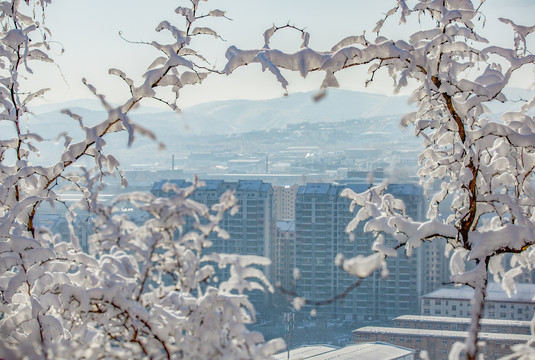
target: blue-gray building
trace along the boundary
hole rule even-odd
[[[339,252],[349,259],[357,254],[368,255],[372,253],[371,247],[373,240],[371,234],[363,232],[363,223],[355,231],[355,240],[350,242],[345,229],[357,211],[351,213],[349,209],[350,201],[339,194],[347,187],[358,193],[365,191],[369,184],[351,184],[343,185],[323,183],[314,183],[300,186],[297,193],[295,222],[296,238],[295,266],[300,269],[300,279],[297,284],[297,292],[306,298],[315,301],[325,300],[342,293],[358,279],[343,272],[335,265],[334,260]],[[341,319],[349,321],[369,322],[385,322],[399,315],[406,314],[417,314],[419,310],[418,298],[423,292],[425,280],[422,276],[425,266],[421,251],[416,251],[412,257],[406,257],[402,248],[396,257],[387,259],[390,275],[383,279],[378,272],[363,280],[361,285],[351,292],[343,299],[317,308],[318,316],[330,319]],[[407,213],[414,219],[422,218],[424,199],[421,188],[413,184],[392,184],[386,190],[405,201]],[[394,244],[394,240],[386,238],[386,243]]]
[[[228,213],[224,216],[219,226],[230,234],[230,239],[220,239],[213,234],[210,238],[213,244],[206,252],[229,253],[264,256],[270,258],[272,257],[272,245],[275,234],[275,219],[273,201],[273,189],[271,185],[260,180],[240,180],[236,182],[229,182],[222,180],[203,180],[204,186],[196,189],[191,198],[196,201],[210,207],[218,202],[222,194],[229,190],[234,192],[238,202],[239,210],[233,217]],[[155,183],[150,191],[157,196],[170,196],[162,191],[162,187],[166,182],[171,182],[182,188],[192,184],[184,180],[163,180]],[[248,295],[255,306],[266,305],[269,300],[267,294],[256,291]],[[228,275],[216,267],[219,280],[225,279]],[[263,268],[265,275],[270,277],[271,268]]]

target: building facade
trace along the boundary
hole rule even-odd
[[[530,321],[535,314],[535,302],[532,297],[535,293],[535,285],[522,283],[516,285],[516,292],[508,296],[499,283],[490,282],[487,287],[487,295],[484,310],[484,318],[494,319],[526,321]],[[473,297],[473,289],[467,286],[442,288],[422,296],[421,301],[421,315],[463,317],[470,316],[471,307],[470,302]]]
[[[290,290],[294,289],[295,283],[293,273],[295,266],[295,222],[291,220],[285,221],[276,221],[276,234],[274,242],[272,257],[273,279],[274,283],[281,286],[285,289]],[[276,301],[278,305],[287,305],[289,300],[281,296]]]
[[[271,185],[260,180],[240,180],[236,182],[228,182],[221,180],[205,180],[203,186],[195,190],[191,198],[196,201],[210,207],[218,202],[221,195],[227,191],[233,191],[238,201],[239,211],[233,216],[227,213],[218,225],[227,231],[230,236],[229,239],[220,239],[213,233],[210,238],[213,244],[205,252],[230,253],[245,255],[257,255],[272,258],[273,239],[275,235],[275,220],[273,202],[273,189]],[[256,291],[249,294],[250,299],[256,307],[268,304],[269,298],[266,293]],[[170,196],[162,191],[162,186],[168,181],[164,180],[155,183],[151,192],[157,196]],[[183,180],[170,180],[181,188],[192,184]],[[218,269],[216,265],[219,280],[225,279],[228,275],[226,271]],[[270,278],[272,268],[264,267],[264,273]]]
[[[335,256],[341,253],[346,259],[360,254],[367,255],[372,253],[373,235],[363,232],[363,223],[354,232],[354,241],[350,242],[345,229],[354,216],[349,207],[350,201],[340,195],[345,188],[349,188],[358,193],[369,189],[369,184],[352,184],[342,185],[318,183],[299,186],[296,199],[296,218],[295,222],[296,236],[296,250],[295,265],[300,271],[300,278],[297,284],[297,293],[313,301],[321,301],[342,293],[358,280],[340,270],[334,263]],[[424,280],[421,270],[425,268],[426,260],[418,249],[412,257],[406,257],[403,249],[399,249],[399,256],[386,259],[389,270],[389,276],[384,278],[377,272],[362,281],[357,288],[349,293],[342,300],[330,303],[318,309],[318,316],[361,322],[386,322],[400,314],[418,314],[420,305],[412,299],[416,296],[423,294]],[[414,219],[422,218],[424,198],[420,188],[414,184],[389,185],[388,192],[405,201],[407,214]],[[395,239],[386,238],[387,245],[396,245]]]
[[[298,188],[298,185],[293,185],[291,186],[288,185],[284,186],[273,186],[274,192],[275,214],[277,221],[290,220],[295,220],[295,208],[296,196]]]
[[[429,359],[438,360],[447,360],[450,351],[454,343],[459,342],[464,342],[469,333],[462,331],[436,330],[386,327],[379,327],[367,326],[353,331],[354,339],[355,343],[375,341],[387,342],[395,345],[402,346],[416,350],[418,354],[425,349],[428,353]],[[511,353],[510,347],[515,344],[523,343],[531,339],[531,335],[517,334],[485,333],[481,332],[478,335],[478,339],[485,342],[485,346],[482,347],[481,351],[486,359],[492,360],[501,358],[506,355]]]

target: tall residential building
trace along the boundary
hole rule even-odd
[[[219,239],[214,235],[210,238],[214,244],[206,251],[222,253],[233,253],[245,255],[257,255],[271,258],[275,226],[273,200],[273,190],[271,185],[260,180],[240,180],[236,182],[228,182],[221,180],[204,180],[205,185],[194,192],[192,199],[210,207],[217,202],[223,193],[229,190],[234,191],[238,201],[239,211],[233,216],[227,213],[223,218],[219,225],[229,233],[230,239]],[[267,304],[268,299],[267,294],[256,291],[248,295],[255,306]],[[152,189],[152,193],[158,196],[169,196],[162,192],[162,186],[168,181],[164,180],[155,183]],[[182,188],[192,184],[182,180],[170,180]],[[270,268],[264,268],[264,273],[270,278]],[[219,277],[226,277],[225,272],[215,269],[220,272]]]
[[[295,222],[291,220],[284,221],[276,221],[276,236],[274,242],[272,257],[273,281],[276,284],[280,284],[285,289],[289,290],[293,289],[295,282],[293,276],[293,272],[295,265]],[[281,296],[281,297],[275,299],[278,305],[287,305],[287,299]]]
[[[300,279],[297,286],[297,292],[306,298],[315,301],[325,300],[342,293],[358,279],[339,270],[334,263],[335,256],[340,253],[349,258],[359,254],[366,255],[372,253],[371,246],[374,240],[371,234],[363,232],[363,223],[355,231],[355,240],[350,243],[345,228],[355,214],[350,212],[348,199],[339,195],[347,187],[356,192],[362,192],[369,188],[369,184],[356,184],[340,185],[321,183],[301,185],[297,191],[295,228],[296,232],[296,267],[300,269]],[[362,281],[360,285],[343,299],[318,308],[318,316],[342,319],[349,321],[364,321],[385,322],[399,315],[406,314],[415,314],[419,312],[419,303],[414,301],[415,297],[422,294],[425,280],[422,273],[427,261],[423,258],[421,250],[416,251],[412,257],[407,257],[401,248],[397,257],[388,258],[389,277],[383,278],[377,272]],[[421,189],[414,184],[392,184],[386,190],[405,201],[407,214],[414,219],[422,219],[424,199]],[[387,237],[386,243],[394,246],[395,240]]]
[[[288,185],[284,186],[274,186],[274,197],[276,220],[295,220],[295,204],[298,185],[293,185],[291,186]]]
[[[446,239],[433,239],[433,241],[423,243],[420,250],[423,254],[422,261],[422,267],[423,287],[420,294],[425,294],[438,289],[444,286],[444,284],[452,282],[450,281],[449,259],[444,255],[445,251]]]

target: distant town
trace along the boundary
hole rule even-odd
[[[255,291],[248,294],[257,312],[257,322],[249,327],[260,332],[268,339],[284,337],[290,351],[277,359],[299,356],[318,360],[341,354],[386,353],[385,359],[416,359],[421,350],[426,350],[431,359],[446,359],[454,342],[463,340],[469,325],[471,289],[454,287],[450,283],[449,260],[444,256],[445,242],[435,241],[420,247],[410,258],[400,249],[396,257],[387,258],[388,274],[375,273],[362,281],[342,271],[334,262],[338,254],[350,257],[360,254],[369,256],[374,238],[359,225],[351,242],[346,227],[356,213],[349,211],[349,200],[339,195],[346,187],[361,193],[372,185],[388,181],[387,191],[405,202],[407,215],[416,220],[424,220],[429,193],[425,194],[416,177],[421,140],[399,128],[399,116],[381,116],[348,120],[290,123],[281,128],[226,134],[193,134],[178,137],[173,142],[171,132],[162,134],[168,148],[157,152],[148,147],[146,140],[141,141],[141,149],[120,154],[128,187],[122,188],[118,182],[109,184],[100,196],[104,200],[124,191],[141,190],[163,197],[171,195],[162,190],[167,181],[185,188],[197,177],[205,184],[196,190],[191,198],[209,206],[215,204],[225,191],[233,191],[238,199],[239,211],[235,216],[226,215],[220,225],[231,235],[227,240],[212,238],[212,252],[258,255],[271,258],[271,265],[263,268],[270,282],[276,286],[275,293]],[[508,354],[510,345],[526,341],[535,309],[532,274],[523,274],[516,293],[510,297],[496,284],[490,284],[480,339],[488,341],[489,360]],[[55,208],[39,215],[38,222],[68,239],[69,229],[62,209]],[[91,217],[77,216],[74,228],[84,248],[89,249],[88,238],[91,233]],[[71,203],[79,199],[79,194],[69,192],[61,194],[63,202]],[[293,305],[294,295],[306,299],[307,303],[298,310]],[[142,222],[147,215],[141,212],[129,214],[130,218]],[[222,270],[218,277],[222,281],[228,275]],[[347,291],[339,300],[332,298]],[[393,244],[396,240],[387,238],[387,244]]]
[[[469,324],[471,289],[451,287],[449,279],[448,259],[444,255],[444,243],[434,242],[421,247],[409,258],[400,250],[397,257],[388,258],[388,276],[376,273],[360,282],[357,287],[338,300],[331,300],[335,295],[343,293],[358,280],[339,269],[333,262],[338,253],[350,256],[370,254],[373,237],[359,226],[354,233],[354,240],[350,241],[345,229],[354,214],[349,211],[349,200],[339,195],[345,187],[361,193],[373,183],[380,183],[389,176],[382,167],[370,172],[360,170],[348,170],[345,177],[332,182],[319,182],[296,175],[260,173],[260,161],[247,164],[252,173],[225,175],[218,179],[201,179],[205,185],[195,191],[192,199],[209,206],[215,204],[224,192],[230,190],[236,194],[240,211],[234,216],[226,215],[220,225],[230,234],[229,240],[212,238],[213,245],[208,251],[268,256],[273,264],[262,269],[276,288],[274,293],[255,291],[248,294],[257,312],[257,322],[250,328],[262,333],[266,339],[282,337],[295,354],[305,352],[317,360],[343,352],[354,354],[383,351],[392,356],[399,353],[399,359],[414,359],[421,350],[426,350],[432,359],[446,359],[453,343],[464,339]],[[496,283],[490,287],[481,337],[492,345],[486,349],[496,358],[507,353],[509,345],[525,341],[530,331],[530,320],[535,314],[535,302],[531,299],[535,289],[530,274],[524,274],[524,284],[517,284],[517,293],[510,297]],[[131,188],[148,190],[157,196],[171,196],[161,189],[169,181],[183,188],[191,184],[182,171],[175,169],[156,171],[133,170],[125,172]],[[405,202],[408,215],[415,219],[422,219],[426,201],[420,186],[410,178],[388,185],[387,191]],[[69,234],[65,217],[52,209],[39,217],[39,223],[68,238]],[[90,219],[78,216],[74,227],[86,250],[90,233]],[[305,305],[298,312],[292,305],[293,298],[289,293],[305,298],[312,305]],[[140,222],[147,216],[140,212],[128,215]],[[64,194],[64,201],[73,201],[78,198],[73,194]],[[358,346],[358,343],[375,343],[373,348]],[[223,270],[217,277],[222,281],[227,275]],[[113,195],[102,194],[103,200]],[[289,180],[293,185],[281,185]],[[280,359],[286,359],[282,353]]]

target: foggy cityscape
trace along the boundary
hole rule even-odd
[[[533,1],[423,0],[310,2],[306,0],[258,2],[243,0],[164,0],[158,1],[0,0],[0,359],[389,360],[535,360],[535,56],[532,48],[535,6]]]

